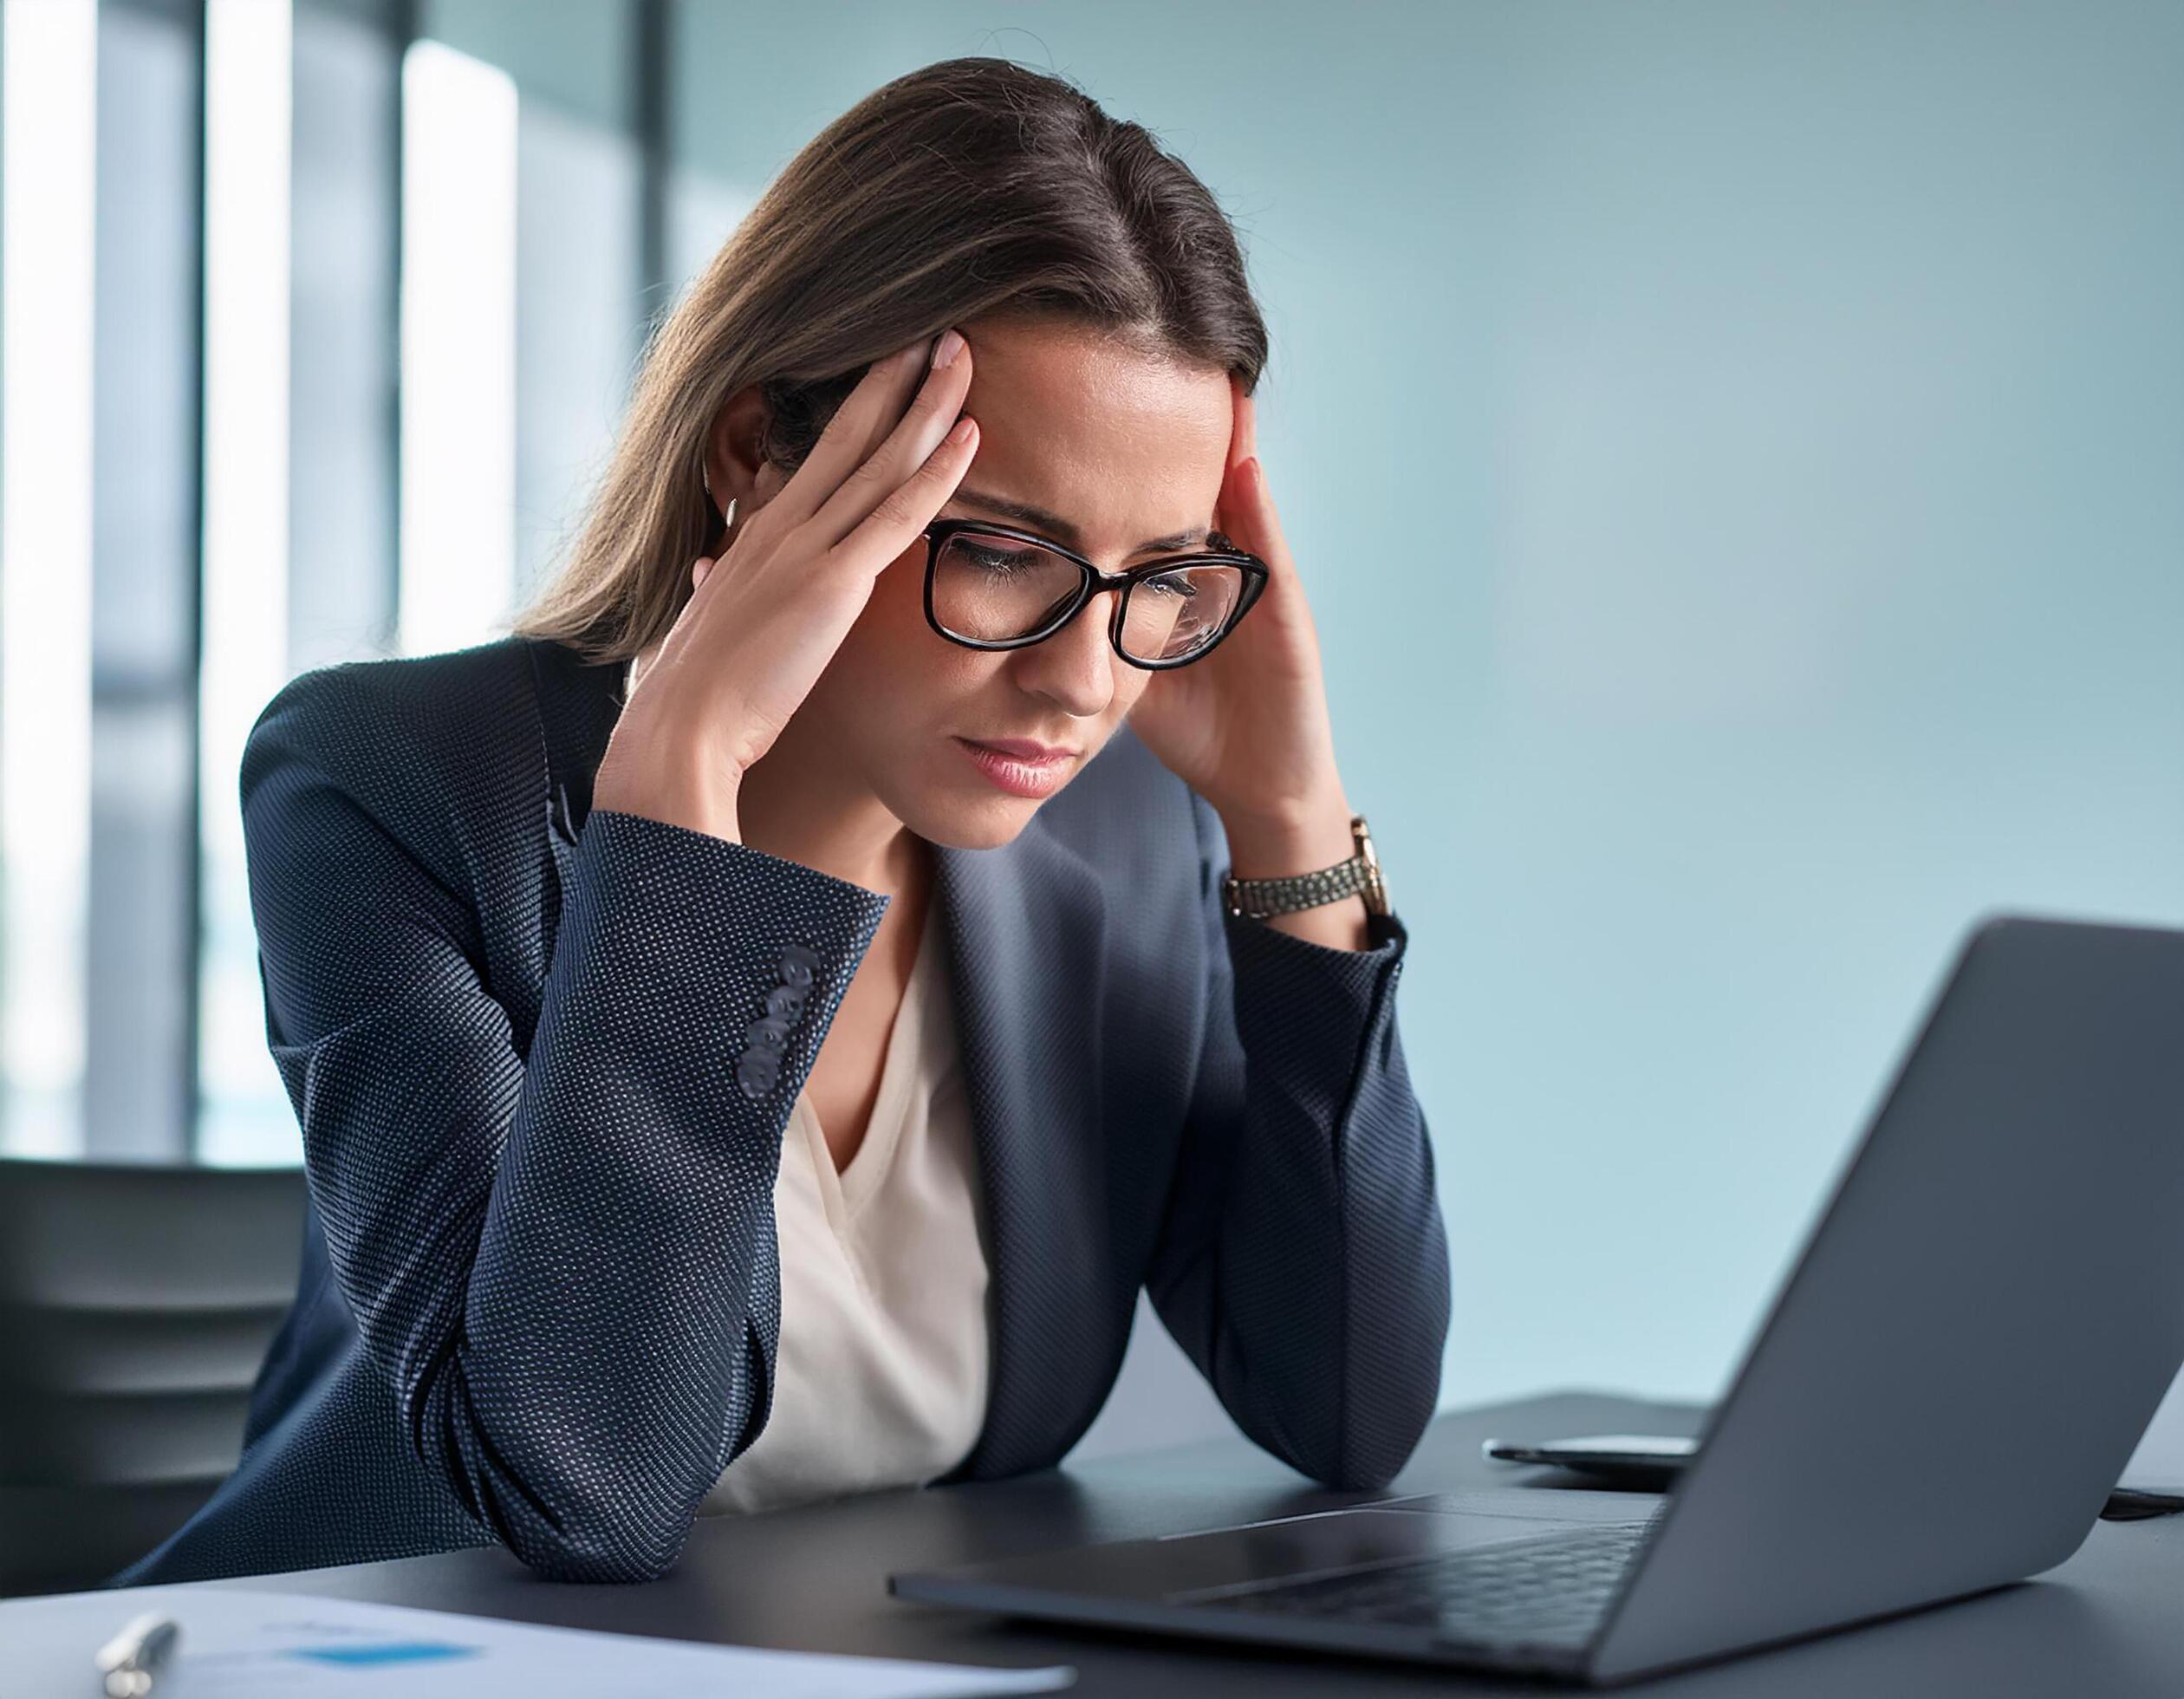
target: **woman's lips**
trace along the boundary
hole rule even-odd
[[[1005,753],[989,745],[967,739],[955,739],[973,763],[996,787],[1017,797],[1038,798],[1050,794],[1060,787],[1073,757],[1068,754],[1057,755],[1043,761],[1034,761]]]
[[[1030,739],[1004,738],[998,739],[966,739],[1004,755],[1032,764],[1037,764],[1050,759],[1067,758],[1079,752],[1072,746],[1048,745]]]

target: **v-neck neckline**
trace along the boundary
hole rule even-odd
[[[846,1167],[837,1168],[808,1089],[799,1092],[800,1111],[807,1122],[808,1143],[830,1218],[844,1229],[884,1183],[900,1143],[910,1094],[922,1081],[926,999],[933,993],[931,970],[939,928],[936,921],[937,903],[929,902],[913,967],[890,1030],[874,1105],[863,1135]]]

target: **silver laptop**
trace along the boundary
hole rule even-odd
[[[1602,1685],[1763,1647],[1996,1587],[2060,1564],[2082,1544],[2184,1359],[2184,930],[2001,915],[1974,927],[1725,1399],[1713,1412],[1696,1460],[1665,1498],[1519,1488],[1417,1496],[1176,1537],[1123,1541],[889,1579],[895,1595],[1003,1613],[1505,1670]]]

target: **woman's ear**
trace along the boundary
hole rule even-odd
[[[715,520],[720,519],[731,498],[738,504],[739,511],[746,512],[763,504],[777,485],[760,448],[768,420],[765,405],[757,385],[751,385],[735,393],[722,407],[709,431],[705,461],[705,479],[712,501]]]

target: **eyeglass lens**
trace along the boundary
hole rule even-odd
[[[1066,557],[1018,538],[960,531],[948,537],[933,565],[933,594],[935,616],[950,633],[978,641],[1003,642],[1030,637],[1053,624],[1078,594],[1084,580],[1081,566]],[[1203,649],[1219,636],[1242,600],[1245,574],[1233,564],[1184,565],[1137,582],[1127,594],[1121,641],[1131,658],[1151,662],[1173,662]]]

